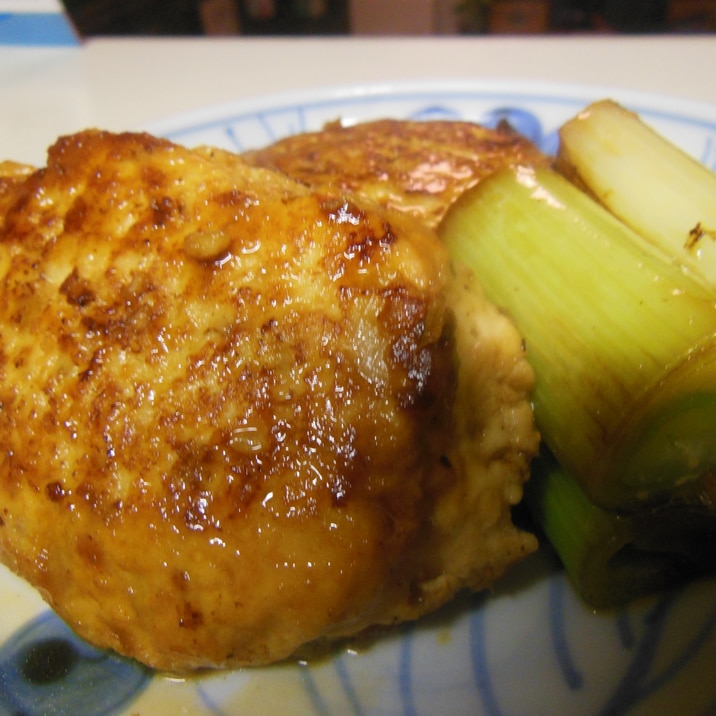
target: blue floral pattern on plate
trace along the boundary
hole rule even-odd
[[[272,716],[277,713],[319,716],[556,716],[578,714],[585,716],[715,716],[716,707],[716,581],[702,581],[678,591],[642,601],[614,613],[594,614],[580,603],[547,546],[517,568],[491,594],[460,598],[437,614],[387,632],[369,643],[362,639],[337,650],[330,658],[179,679],[147,672],[142,666],[83,644],[53,613],[41,608],[7,609],[0,617],[0,714],[46,715],[57,714],[171,714]],[[594,99],[609,95],[629,106],[708,166],[716,167],[716,108],[638,94],[582,88],[494,83],[444,82],[429,84],[330,89],[236,103],[177,118],[147,129],[188,145],[209,144],[237,151],[263,145],[288,134],[315,129],[339,117],[349,122],[380,117],[467,119],[492,126],[505,120],[549,153],[556,152],[559,125]],[[8,604],[17,604],[31,589],[0,568],[0,593]]]
[[[46,611],[23,627],[0,648],[0,714],[31,716],[40,716],[44,714],[69,714],[87,716],[100,716],[118,713],[145,687],[150,677],[149,671],[133,662],[93,647],[77,637],[53,612]]]

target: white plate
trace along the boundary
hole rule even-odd
[[[617,716],[624,714],[671,716],[714,716],[716,706],[716,581],[703,581],[675,593],[653,598],[611,614],[594,614],[579,602],[547,547],[515,569],[493,594],[460,599],[438,614],[393,631],[371,644],[359,644],[319,663],[299,663],[180,680],[150,674],[135,665],[81,644],[26,585],[3,569],[0,578],[0,714],[139,714],[150,716],[189,714],[272,716],[279,714],[327,716]],[[609,95],[637,111],[651,124],[710,166],[716,166],[716,107],[618,91],[547,85],[442,82],[429,84],[338,88],[227,105],[174,119],[147,129],[188,145],[209,144],[240,150],[263,145],[286,134],[319,128],[324,122],[339,118],[352,122],[375,117],[419,118],[440,117],[465,118],[489,124],[505,116],[548,151],[555,149],[555,128],[589,102]]]

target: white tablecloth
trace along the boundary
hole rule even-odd
[[[116,130],[142,128],[158,120],[204,107],[256,96],[317,87],[434,79],[502,79],[577,84],[594,88],[595,98],[609,88],[634,90],[711,103],[716,107],[716,36],[592,36],[381,38],[274,38],[96,39],[74,46],[36,47],[0,46],[0,157],[36,163],[43,161],[45,149],[58,135],[93,126]]]

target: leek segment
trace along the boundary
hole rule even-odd
[[[705,493],[698,499],[687,499],[684,495],[675,496],[664,504],[630,514],[607,511],[592,502],[576,481],[563,470],[549,453],[545,452],[534,464],[532,477],[526,487],[526,497],[534,517],[557,552],[578,592],[590,606],[601,608],[613,607],[715,569],[716,539],[716,514],[712,495]]]
[[[528,507],[559,555],[583,598],[594,607],[612,606],[693,575],[716,570],[716,295],[562,176],[551,169],[503,169],[464,194],[446,216],[439,230],[455,262],[467,265],[478,276],[488,297],[512,317],[525,340],[527,357],[535,370],[534,413],[547,455],[537,460],[525,492]]]
[[[716,308],[713,294],[666,259],[593,200],[551,169],[521,169],[500,171],[465,194],[447,215],[440,231],[454,259],[467,265],[478,275],[487,295],[512,316],[526,343],[527,356],[537,374],[533,397],[536,422],[548,447],[568,473],[574,475],[590,498],[603,507],[623,510],[657,502],[679,485],[716,469],[716,442],[712,426],[716,425]]]
[[[605,100],[591,105],[560,128],[560,146],[557,161],[559,170],[595,197],[620,219],[711,287],[716,287],[716,174],[646,125],[639,116],[611,101]]]

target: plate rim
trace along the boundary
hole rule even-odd
[[[429,96],[464,99],[485,99],[546,102],[567,105],[582,103],[586,105],[599,99],[610,98],[639,113],[662,119],[694,124],[716,131],[716,104],[672,95],[613,86],[569,83],[526,79],[464,79],[448,77],[444,79],[408,80],[322,85],[281,92],[272,92],[233,99],[169,115],[146,124],[142,129],[154,134],[180,139],[181,135],[212,129],[233,121],[239,121],[247,116],[286,110],[299,106],[315,109],[341,101],[351,103],[419,99]]]

